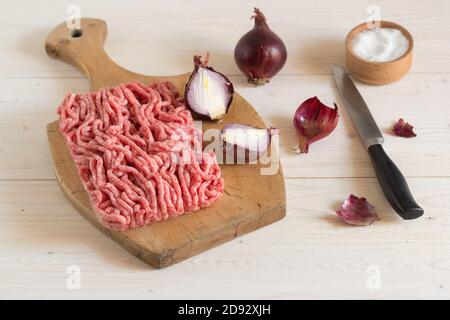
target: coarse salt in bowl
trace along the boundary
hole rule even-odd
[[[398,80],[404,76],[408,71],[412,62],[413,39],[410,33],[403,27],[395,23],[387,21],[379,21],[379,28],[373,28],[367,23],[362,23],[351,30],[347,36],[346,43],[346,60],[349,71],[359,80],[368,84],[379,85],[390,83]]]
[[[374,28],[362,31],[354,36],[351,44],[353,52],[361,58],[369,61],[382,62],[386,62],[395,60],[403,56],[407,51],[409,47],[409,41],[400,30],[393,28]]]

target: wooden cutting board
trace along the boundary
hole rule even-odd
[[[286,209],[284,181],[281,166],[275,175],[261,175],[260,170],[262,166],[258,164],[248,165],[220,165],[225,181],[225,191],[222,197],[211,207],[151,225],[122,232],[108,229],[102,226],[91,208],[88,196],[83,187],[64,139],[59,130],[58,121],[47,125],[47,131],[55,172],[62,189],[77,210],[91,223],[126,249],[153,267],[160,268],[168,266],[232,239],[272,223],[284,217]],[[81,29],[76,31],[69,30],[64,23],[56,27],[48,36],[45,47],[48,55],[74,65],[87,76],[91,83],[91,88],[95,90],[102,87],[116,85],[123,82],[138,81],[146,84],[156,81],[172,81],[182,93],[190,73],[175,76],[159,77],[141,75],[128,71],[112,61],[103,49],[103,45],[107,32],[106,23],[101,19],[81,19]],[[264,128],[266,124],[252,106],[235,92],[232,104],[224,120],[219,123],[207,121],[203,123],[203,130],[211,128],[221,128],[225,123],[236,122]]]

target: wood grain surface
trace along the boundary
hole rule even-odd
[[[63,191],[80,213],[98,229],[116,241],[127,250],[153,267],[158,268],[166,267],[242,235],[255,230],[279,220],[285,216],[286,206],[284,181],[281,168],[265,176],[262,163],[243,165],[237,164],[221,165],[222,175],[225,181],[225,190],[223,196],[212,206],[195,212],[150,225],[121,232],[107,228],[100,223],[91,206],[89,198],[78,176],[77,170],[65,142],[64,138],[59,131],[59,124],[56,120],[47,126],[48,139],[56,175]],[[83,18],[81,22],[81,32],[75,37],[72,30],[68,29],[65,23],[60,24],[48,36],[45,46],[48,55],[74,65],[88,76],[93,90],[122,83],[137,81],[147,84],[156,81],[171,81],[182,93],[190,74],[166,77],[154,77],[137,74],[124,69],[113,62],[103,50],[103,44],[107,34],[106,23],[99,19]],[[222,122],[202,121],[202,130],[219,129],[226,123],[242,123],[265,129],[265,123],[251,105],[236,92],[227,113]],[[279,159],[276,153],[272,155],[277,163]]]
[[[281,129],[280,153],[286,184],[287,216],[280,221],[162,270],[153,270],[94,228],[74,209],[61,192],[52,165],[45,126],[55,120],[55,109],[67,92],[87,92],[90,88],[84,75],[68,64],[48,58],[43,45],[49,31],[66,18],[68,2],[45,0],[30,2],[4,0],[0,17],[0,159],[0,298],[51,298],[74,299],[90,298],[183,299],[239,298],[246,299],[343,298],[366,299],[450,299],[450,111],[450,41],[443,41],[450,38],[450,2],[442,0],[408,1],[313,0],[291,1],[164,1],[76,1],[83,15],[108,20],[109,34],[104,46],[110,57],[126,69],[154,75],[182,74],[192,68],[191,55],[207,51],[211,52],[211,63],[228,76],[239,93],[252,104],[268,124]],[[309,154],[300,156],[290,151],[296,140],[291,118],[299,103],[316,94],[325,104],[343,106],[331,75],[331,63],[345,64],[345,37],[352,28],[367,19],[367,8],[375,4],[379,6],[382,19],[396,22],[407,28],[414,37],[414,57],[411,69],[400,81],[384,86],[357,85],[385,136],[385,148],[405,175],[415,196],[427,213],[421,220],[406,222],[397,217],[382,195],[369,158],[343,107],[338,126],[329,137],[312,145]],[[233,49],[239,38],[251,28],[250,16],[253,6],[259,6],[267,17],[269,24],[285,42],[289,53],[286,65],[268,86],[256,87],[249,86],[233,61]],[[366,228],[348,227],[336,218],[334,210],[349,193],[365,196],[374,204],[381,220]],[[401,117],[413,124],[418,136],[412,139],[397,138],[390,133],[391,125]],[[72,265],[80,269],[80,289],[68,287]],[[377,267],[381,284],[378,289],[367,285]]]

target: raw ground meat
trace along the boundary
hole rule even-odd
[[[195,127],[190,111],[186,107],[173,84],[169,82],[160,82],[146,86],[139,83],[128,83],[86,94],[68,94],[58,108],[60,132],[64,135],[81,179],[91,201],[92,207],[103,225],[112,229],[124,230],[149,224],[209,206],[215,202],[223,192],[224,183],[214,152],[206,153],[202,152],[202,132]]]

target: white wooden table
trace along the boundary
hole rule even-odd
[[[315,1],[121,1],[21,1],[3,0],[0,19],[0,298],[143,298],[154,299],[177,298],[272,298],[450,298],[450,2],[446,1]],[[55,179],[46,138],[45,125],[56,118],[55,109],[68,91],[82,92],[88,90],[88,81],[71,66],[47,57],[44,50],[44,42],[49,30],[67,18],[66,10],[69,3],[80,5],[82,16],[102,18],[108,22],[109,34],[105,47],[114,60],[131,70],[149,74],[178,74],[192,69],[192,54],[210,51],[212,65],[229,76],[238,91],[255,106],[268,123],[281,129],[281,151],[287,190],[287,216],[284,220],[163,270],[153,270],[96,230],[75,211],[63,196]],[[344,37],[350,29],[367,18],[366,7],[372,4],[379,5],[383,19],[396,21],[408,28],[415,38],[414,62],[410,73],[399,82],[379,88],[357,83],[386,137],[385,148],[407,177],[415,197],[425,210],[425,216],[415,221],[403,221],[392,210],[383,197],[368,156],[348,118],[330,74],[331,63],[344,64]],[[233,48],[240,36],[251,28],[250,14],[255,4],[262,9],[272,27],[287,44],[289,57],[285,68],[269,85],[255,88],[247,84],[233,61]],[[335,132],[328,138],[312,145],[308,155],[297,155],[290,151],[296,140],[291,118],[299,103],[315,94],[329,106],[335,101],[341,108],[341,119]],[[382,220],[369,227],[350,227],[339,222],[333,211],[349,193],[365,196],[374,204]],[[412,140],[393,136],[388,132],[393,123],[401,116],[414,125],[418,136]],[[78,266],[81,275],[80,290],[71,286],[71,266]]]

